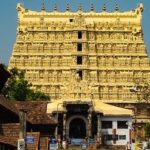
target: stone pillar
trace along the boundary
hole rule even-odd
[[[66,138],[69,138],[69,126],[66,126]]]
[[[66,118],[66,113],[64,113],[63,116],[63,137],[66,138],[66,120],[67,116]]]
[[[58,139],[58,128],[59,122],[58,118],[59,116],[58,111],[56,115],[57,124],[55,130],[55,138]]]
[[[92,116],[91,112],[89,112],[88,117],[88,137],[91,137],[92,133],[91,129],[92,131],[92,122],[91,124],[92,120]]]
[[[100,114],[98,114],[97,117],[97,141],[100,145],[101,143],[101,127],[102,129],[101,125],[102,127],[101,123]]]

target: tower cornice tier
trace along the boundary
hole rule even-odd
[[[101,11],[103,12],[97,12],[93,11],[87,12],[80,11],[74,12],[67,11],[63,12],[54,11],[50,12],[42,11],[39,12],[26,9],[25,9],[19,2],[17,6],[18,14],[18,21],[20,25],[24,22],[25,23],[38,22],[39,20],[39,19],[43,18],[45,23],[49,21],[63,21],[69,22],[68,19],[72,18],[72,17],[76,19],[77,17],[81,18],[83,17],[87,22],[88,20],[91,22],[95,21],[102,22],[115,22],[117,17],[118,20],[119,18],[121,22],[128,22],[132,23],[133,22],[140,25],[141,23],[141,19],[143,8],[143,4],[141,4],[135,9],[130,11],[122,12],[117,11],[111,12]]]
[[[52,11],[53,12],[46,11],[48,12],[41,10],[40,12],[36,11],[33,11],[25,8],[19,3],[18,2],[17,7],[18,13],[25,15],[27,15],[35,17],[36,15],[41,16],[45,15],[45,16],[49,15],[47,16],[64,16],[68,17],[66,16],[79,15],[84,15],[84,17],[89,16],[87,15],[92,15],[92,17],[97,16],[111,17],[113,16],[117,17],[115,16],[123,16],[130,17],[139,15],[143,12],[144,8],[143,4],[141,2],[136,9],[129,11],[121,12],[117,11],[111,12],[104,11],[100,12],[91,11],[87,12],[83,12],[82,10],[76,12],[64,11],[66,12]]]

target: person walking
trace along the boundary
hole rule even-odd
[[[63,139],[62,142],[62,147],[64,150],[67,149],[67,144],[65,139]]]
[[[130,143],[128,141],[126,145],[126,150],[131,150]]]

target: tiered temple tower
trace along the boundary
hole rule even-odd
[[[106,11],[106,6],[103,7],[102,12],[95,12],[92,4],[90,12],[83,12],[80,5],[77,12],[70,12],[68,4],[65,12],[59,12],[56,6],[53,12],[47,12],[43,4],[40,12],[33,11],[26,9],[20,4],[17,5],[18,15],[18,22],[17,35],[9,65],[9,69],[16,67],[22,70],[25,70],[25,78],[32,83],[34,89],[39,90],[51,96],[52,100],[64,98],[69,98],[73,100],[79,97],[83,100],[90,96],[94,99],[110,103],[135,102],[137,99],[137,95],[130,92],[130,89],[136,84],[150,83],[150,62],[143,39],[143,32],[141,24],[143,6],[141,3],[136,9],[126,12],[119,12],[118,6],[116,6],[115,11],[110,13]]]

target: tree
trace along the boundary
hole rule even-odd
[[[0,63],[0,93],[1,91],[9,77],[10,77],[10,73],[7,71],[5,67],[7,67],[5,65]]]
[[[28,83],[28,81],[24,79],[25,72],[17,69],[18,68],[14,68],[10,70],[11,76],[11,77],[8,81],[6,85],[3,89],[2,91],[3,95],[9,99],[14,100],[22,101],[29,100],[49,100],[50,98],[50,97],[39,91],[34,92],[31,88],[32,85]]]
[[[43,100],[41,99],[46,100],[50,99],[49,96],[48,96],[43,93],[39,91],[33,92],[35,91],[31,90],[29,92],[28,99],[31,100]]]

